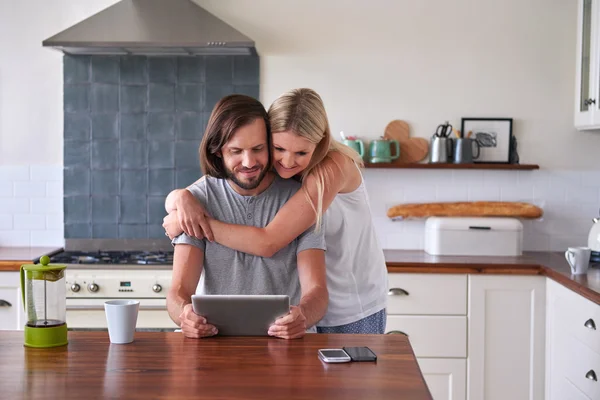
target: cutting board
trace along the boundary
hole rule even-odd
[[[392,162],[395,163],[415,163],[427,158],[429,147],[429,142],[423,138],[410,138],[410,128],[407,122],[400,120],[393,120],[386,126],[384,136],[387,139],[398,140],[400,147],[400,157]]]
[[[425,218],[433,216],[444,217],[509,217],[531,219],[539,218],[543,216],[543,210],[535,205],[523,202],[508,202],[480,201],[478,202],[452,202],[430,203],[422,203],[402,204],[394,206],[388,209],[387,216],[394,219],[409,218]]]

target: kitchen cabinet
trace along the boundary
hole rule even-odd
[[[469,275],[468,320],[467,399],[473,400],[484,399],[488,400],[521,399],[540,400],[544,398],[545,338],[545,277],[535,276],[521,276]]]
[[[576,399],[600,399],[600,383],[597,379],[600,375],[600,305],[595,304],[552,280],[548,278],[547,285],[547,332],[546,355],[546,400]]]
[[[578,0],[577,48],[576,69],[575,118],[575,127],[581,130],[600,128],[600,32],[600,0]]]
[[[435,400],[466,400],[467,318],[467,274],[421,274],[389,273],[388,278],[389,289],[386,334],[407,334],[426,382],[432,395]]]
[[[0,272],[0,330],[23,330],[25,322],[25,316],[22,301],[22,297],[20,289],[20,281],[19,272]]]

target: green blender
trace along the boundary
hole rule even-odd
[[[26,264],[21,266],[20,272],[21,290],[27,321],[24,330],[24,345],[29,347],[46,348],[67,345],[66,304],[66,291],[64,271],[67,266],[61,265],[50,265],[50,260],[48,256],[42,256],[39,264]]]

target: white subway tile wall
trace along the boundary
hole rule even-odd
[[[598,217],[600,206],[600,170],[576,171],[536,170],[532,171],[424,170],[397,169],[381,170],[368,169],[363,172],[370,199],[373,218],[382,246],[388,249],[422,249],[424,244],[424,220],[390,221],[386,216],[387,209],[396,204],[416,202],[475,201],[524,201],[540,206],[544,211],[544,216],[538,220],[524,220],[524,249],[530,251],[563,251],[567,246],[587,245],[587,237],[594,217]]]
[[[600,171],[490,171],[440,170],[370,170],[363,171],[370,198],[373,218],[378,235],[384,248],[393,249],[423,249],[424,220],[392,221],[386,217],[387,208],[397,204],[412,202],[483,200],[498,201],[526,201],[544,208],[544,217],[538,220],[524,221],[524,249],[531,251],[560,251],[569,246],[586,244],[592,218],[598,216],[600,205]],[[63,166],[32,165],[28,166],[0,166],[0,246],[60,246],[64,245],[63,192]]]
[[[63,167],[46,165],[28,165],[23,166],[0,166],[0,247],[25,246],[55,246],[59,247],[64,245],[63,210]]]

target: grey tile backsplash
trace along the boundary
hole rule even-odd
[[[161,57],[118,56],[64,56],[64,210],[65,238],[164,238],[162,223],[165,196],[174,188],[187,186],[200,176],[198,149],[210,112],[219,98],[232,93],[240,93],[259,98],[259,57],[249,56]]]

